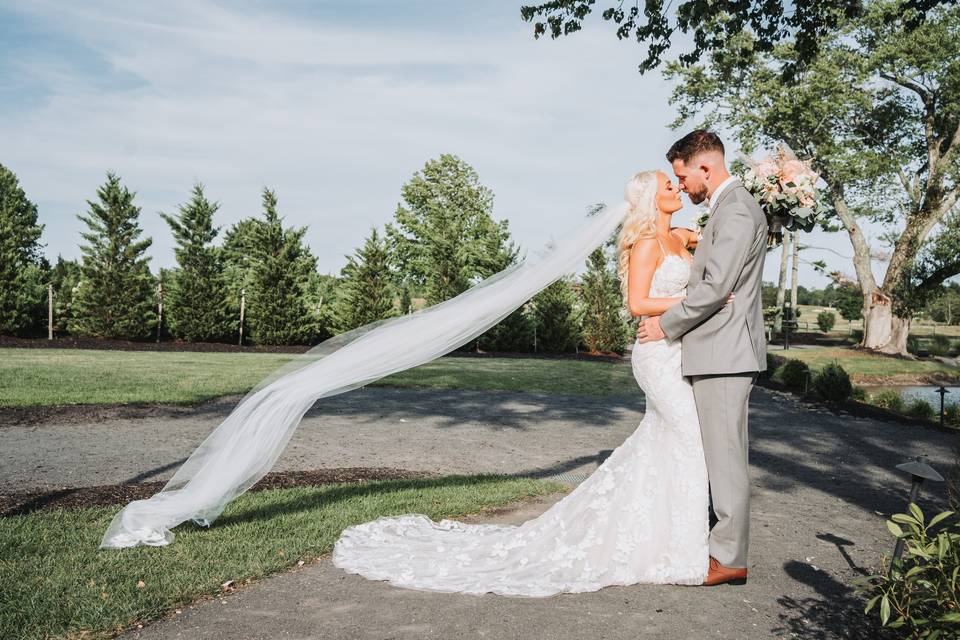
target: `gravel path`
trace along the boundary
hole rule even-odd
[[[875,570],[880,556],[892,549],[883,517],[904,507],[909,479],[892,467],[914,455],[926,454],[935,468],[947,469],[955,436],[931,430],[830,413],[809,407],[784,394],[757,387],[751,405],[752,524],[750,581],[743,587],[611,587],[592,594],[563,594],[547,600],[429,593],[401,589],[341,572],[326,559],[293,572],[275,576],[222,599],[196,605],[129,636],[143,638],[514,638],[770,638],[872,638],[849,587],[850,579]],[[638,425],[644,408],[642,396],[609,398],[544,396],[537,394],[366,388],[326,400],[309,412],[276,469],[306,469],[322,467],[380,466],[444,472],[589,472]],[[58,423],[0,427],[0,488],[11,491],[164,479],[231,410],[237,398],[228,398],[193,409],[159,407],[137,418],[106,415],[94,424]],[[537,515],[562,496],[551,496],[486,521],[521,522]],[[942,484],[925,488],[921,503],[929,511],[946,503]]]

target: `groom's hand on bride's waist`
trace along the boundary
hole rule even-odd
[[[665,335],[660,326],[660,320],[658,315],[645,319],[639,323],[637,333],[637,338],[641,343],[664,339]]]

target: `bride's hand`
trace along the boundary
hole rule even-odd
[[[724,304],[724,308],[728,306],[734,301],[735,295],[735,294],[731,292],[727,300]]]

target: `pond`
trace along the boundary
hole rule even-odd
[[[910,385],[894,386],[864,385],[863,388],[871,395],[884,390],[893,390],[899,393],[904,399],[908,401],[913,398],[918,398],[928,401],[938,412],[940,405],[940,396],[937,392],[938,386],[920,386]],[[960,403],[960,386],[946,386],[948,393],[945,397],[945,404]]]

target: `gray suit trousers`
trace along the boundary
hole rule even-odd
[[[710,487],[711,501],[718,521],[710,533],[709,542],[710,554],[722,565],[735,568],[747,567],[747,558],[750,518],[748,460],[748,406],[750,393],[756,377],[755,371],[737,374],[693,375],[691,379],[699,418]]]

